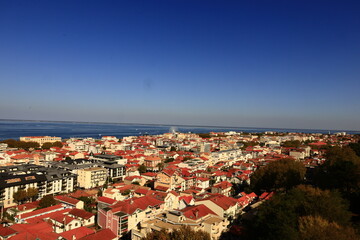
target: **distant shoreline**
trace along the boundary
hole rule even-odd
[[[282,130],[280,131],[289,130],[294,130],[298,132],[302,130],[309,131],[318,131],[325,132],[323,131],[340,132],[359,132],[360,134],[360,130],[350,130],[328,129],[317,129],[287,128],[264,127],[246,127],[224,126],[216,126],[198,125],[176,124],[160,124],[138,123],[129,123],[107,122],[94,122],[88,121],[90,122],[82,121],[76,121],[54,120],[35,120],[13,119],[0,119],[0,121],[26,122],[30,122],[51,123],[65,123],[86,124],[90,124],[123,125],[135,125],[152,126],[183,127],[187,127],[210,128],[233,129],[254,129],[265,130],[269,131],[269,129],[275,130]]]

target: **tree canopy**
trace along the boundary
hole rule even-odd
[[[324,189],[335,189],[340,191],[343,195],[343,196],[349,200],[351,204],[351,208],[358,213],[360,213],[360,158],[352,149],[348,147],[343,148],[335,147],[328,150],[326,154],[326,160],[323,165],[317,168],[314,175],[314,181],[316,185]]]
[[[257,216],[253,221],[248,223],[249,235],[250,239],[267,239],[272,240],[283,239],[294,240],[303,239],[302,237],[311,227],[310,220],[302,217],[319,217],[330,224],[333,223],[342,228],[349,225],[351,214],[347,209],[347,204],[341,197],[339,193],[326,190],[321,190],[310,186],[300,185],[285,194],[278,194],[268,201],[259,207]],[[328,232],[321,233],[326,236],[320,239],[326,239]],[[307,238],[310,239],[317,239],[319,238]]]
[[[282,159],[277,161],[269,163],[269,164],[256,170],[254,174],[251,177],[251,188],[256,192],[266,191],[270,191],[289,190],[294,186],[298,185],[302,183],[305,177],[306,169],[301,162],[298,162],[291,159]]]
[[[36,149],[34,148],[38,148],[41,146],[38,143],[34,142],[29,142],[19,141],[12,139],[8,139],[0,142],[0,143],[4,143],[8,144],[8,147],[12,148],[16,148],[28,150],[31,148]]]
[[[144,238],[141,239],[143,240],[210,240],[210,236],[207,232],[201,231],[196,231],[192,230],[189,226],[181,226],[180,228],[170,232],[167,230],[163,229],[160,231],[154,231],[150,233]]]
[[[57,202],[52,195],[47,195],[45,196],[40,200],[39,205],[41,208],[44,208],[52,206],[57,204]]]

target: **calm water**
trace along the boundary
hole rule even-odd
[[[64,138],[69,138],[74,137],[83,138],[88,137],[99,138],[102,136],[110,135],[120,138],[127,136],[137,136],[145,134],[154,135],[169,132],[171,128],[176,128],[177,131],[183,132],[206,133],[212,131],[222,132],[223,131],[263,132],[266,131],[291,132],[320,133],[328,133],[328,130],[290,129],[257,128],[238,128],[216,127],[181,126],[167,125],[144,125],[122,124],[85,123],[57,122],[45,122],[23,121],[12,121],[0,120],[0,140],[12,138],[16,139],[22,136],[43,136],[41,135],[58,136]],[[359,134],[359,131],[347,131],[348,133]],[[340,131],[330,131],[331,133]]]

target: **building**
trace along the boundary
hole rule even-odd
[[[103,229],[107,228],[111,230],[118,238],[122,236],[128,232],[136,228],[138,224],[151,216],[155,214],[159,214],[162,210],[164,206],[164,202],[155,198],[148,196],[137,198],[133,198],[123,201],[116,202],[110,205],[106,204],[106,207],[102,208],[103,205],[98,205],[98,225]]]
[[[8,166],[0,167],[0,202],[5,208],[17,205],[17,202],[14,201],[13,194],[20,190],[26,190],[29,188],[35,188],[39,190],[38,194],[35,198],[39,199],[46,195],[52,194],[68,193],[74,191],[74,187],[76,186],[76,175],[64,170],[48,168],[32,164],[26,164],[28,165]]]
[[[101,186],[105,184],[108,175],[107,172],[108,171],[104,168],[98,167],[95,167],[91,168],[78,170],[78,183],[79,187],[82,187],[86,189]]]
[[[61,137],[42,136],[26,136],[24,137],[20,137],[20,141],[29,142],[35,142],[42,146],[42,144],[48,142],[52,143],[60,141],[59,142],[63,141],[62,140]]]

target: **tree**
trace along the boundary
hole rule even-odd
[[[300,185],[286,193],[277,194],[271,199],[260,206],[259,205],[257,216],[253,221],[246,223],[249,234],[249,238],[256,239],[267,239],[271,240],[280,239],[296,240],[300,239],[299,219],[302,217],[311,216],[318,216],[329,222],[333,222],[341,226],[347,226],[350,221],[351,214],[347,209],[347,205],[338,192],[332,192],[328,190],[322,190],[318,188],[314,188],[310,186]]]
[[[360,212],[360,157],[356,155],[352,149],[348,147],[343,148],[335,147],[328,150],[326,154],[326,160],[323,165],[317,168],[314,173],[314,183],[318,186],[324,189],[336,189],[340,191],[343,195],[346,198],[350,201],[351,209],[359,214]]]
[[[259,193],[263,190],[268,191],[273,191],[288,190],[297,185],[301,184],[303,181],[305,176],[306,170],[302,163],[295,161],[291,159],[282,159],[277,161],[269,163],[269,164],[255,171],[255,172],[251,177],[251,188],[255,191]]]
[[[35,200],[39,192],[38,189],[31,187],[29,188],[28,188],[26,192],[27,198],[33,201],[34,200]]]
[[[335,222],[331,222],[319,216],[306,216],[299,218],[299,231],[300,239],[305,240],[352,240],[360,238],[358,237],[354,229],[348,226],[341,226]]]
[[[19,203],[20,203],[27,199],[27,194],[26,190],[18,190],[18,191],[13,193],[13,197],[16,202]]]
[[[143,164],[139,166],[138,171],[141,173],[145,173],[147,171],[147,167]]]
[[[285,147],[290,147],[297,148],[301,146],[301,142],[298,140],[289,140],[291,141],[286,141],[282,143],[282,146]]]
[[[176,147],[175,146],[171,146],[170,151],[176,151]]]
[[[44,208],[52,206],[57,204],[57,202],[52,195],[48,195],[44,196],[40,201],[39,204],[40,208]]]
[[[163,162],[167,163],[175,161],[174,160],[174,158],[170,157],[171,158],[168,158]]]
[[[63,144],[61,143],[63,142],[57,141],[53,143],[52,146],[53,147],[55,147],[62,148]]]
[[[160,162],[162,163],[158,163],[157,166],[161,172],[162,169],[163,171],[164,165],[164,163]]]
[[[42,144],[42,149],[49,149],[54,145],[50,142],[46,142]]]
[[[210,235],[206,232],[200,230],[198,231],[193,230],[188,226],[182,226],[178,229],[176,229],[171,232],[167,231],[169,230],[162,229],[159,231],[154,231],[150,233],[144,238],[141,239],[143,240],[155,240],[153,239],[160,240],[211,240]]]
[[[349,146],[357,155],[358,156],[360,156],[360,142],[356,143],[350,143]]]

